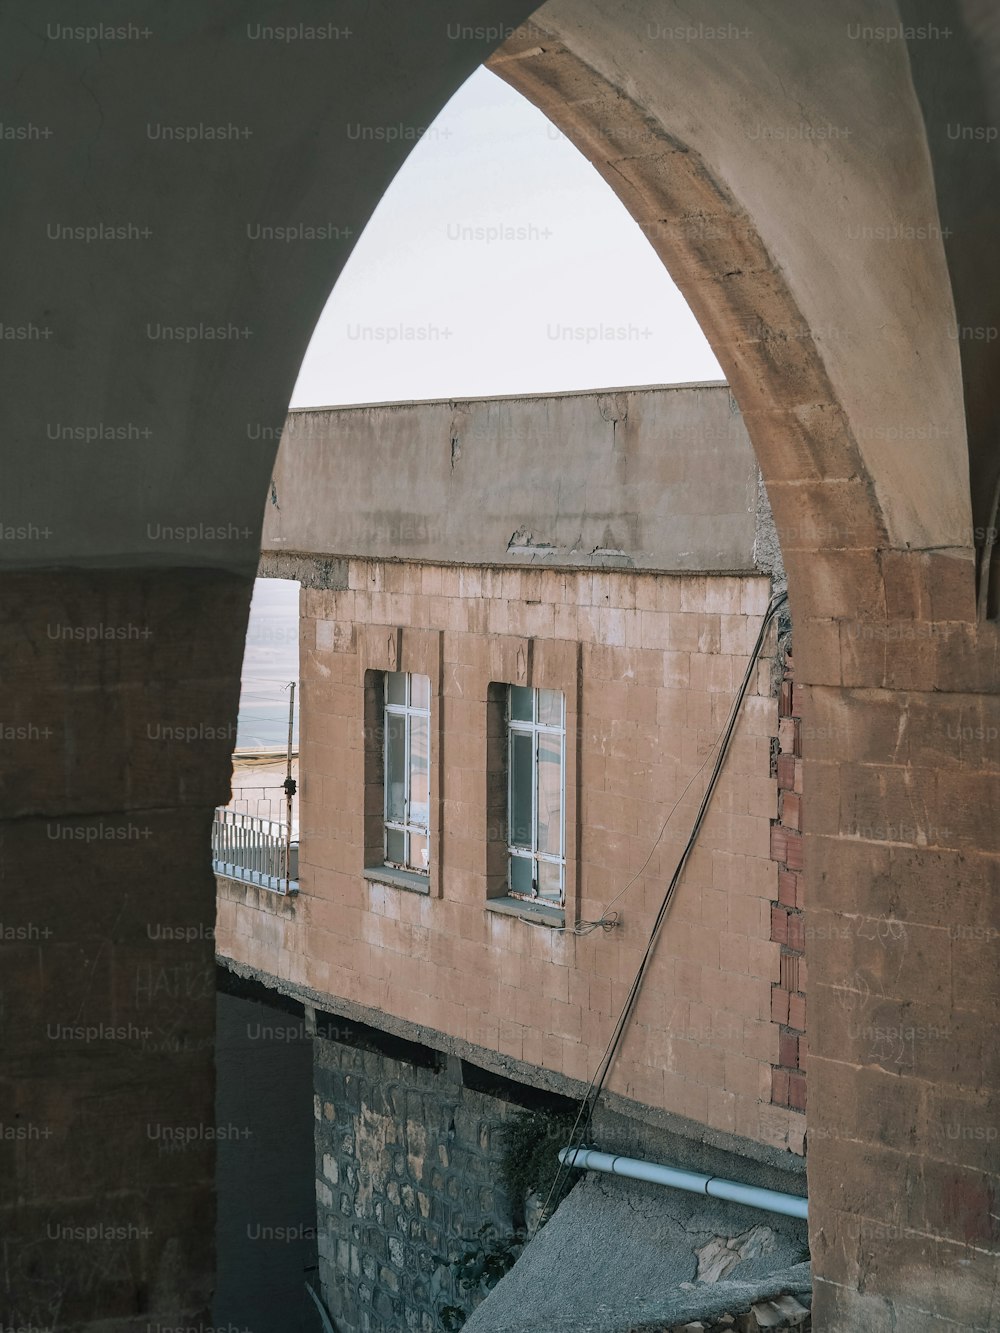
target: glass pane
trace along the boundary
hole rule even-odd
[[[405,835],[402,831],[393,829],[386,829],[386,861],[400,865],[405,865]]]
[[[411,695],[410,702],[413,707],[427,709],[430,703],[430,682],[428,677],[418,674],[413,674],[410,678]]]
[[[558,691],[539,689],[538,693],[538,722],[545,725],[563,727],[563,694]]]
[[[538,739],[537,812],[537,850],[555,856],[562,855],[562,785],[561,738],[539,733]]]
[[[563,876],[563,869],[561,865],[543,861],[539,861],[537,865],[538,877],[538,896],[558,902],[562,902],[563,892],[562,886]]]
[[[534,692],[530,688],[514,686],[510,686],[510,716],[513,720],[528,721],[533,721],[533,698]]]
[[[533,735],[510,732],[510,798],[509,821],[509,845],[531,849],[532,821],[532,765]]]
[[[427,835],[412,834],[410,838],[410,867],[417,871],[427,871],[429,862],[429,852]]]
[[[424,828],[429,827],[429,723],[428,718],[413,714],[410,719],[410,761],[411,765],[409,823]]]
[[[406,769],[405,738],[406,720],[404,716],[388,714],[386,718],[386,749],[385,762],[386,816],[389,820],[402,822],[405,818],[405,779]]]
[[[385,698],[387,703],[396,704],[406,704],[406,673],[390,672],[386,674],[385,689]]]
[[[510,892],[527,896],[533,896],[532,873],[534,861],[530,858],[511,856],[510,861]]]

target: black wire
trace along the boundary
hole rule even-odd
[[[742,705],[751,683],[768,628],[778,611],[787,599],[787,593],[781,593],[772,600],[765,615],[743,680],[732,706],[729,718],[719,742],[719,752],[697,812],[692,829],[665,893],[652,927],[647,945],[608,1045],[580,1106],[570,1137],[568,1158],[572,1161],[574,1151],[584,1143],[591,1124],[595,1108],[616,1055],[643,982],[661,928],[691,852],[695,845],[716,785],[723,768]],[[552,1196],[558,1197],[557,1191],[563,1171],[572,1169],[570,1165],[561,1162],[541,1215],[543,1219]],[[578,1145],[576,1141],[578,1127],[586,1112]]]

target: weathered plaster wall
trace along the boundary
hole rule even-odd
[[[725,384],[354,407],[289,413],[276,464],[273,493],[265,512],[262,550],[467,563],[560,565],[706,571],[753,571],[758,530],[770,526],[766,498],[760,494],[755,459],[735,401]]]
[[[31,0],[5,7],[0,82],[11,94],[9,125],[33,136],[8,145],[17,156],[19,189],[4,202],[4,245],[21,259],[0,274],[4,356],[0,376],[6,458],[0,520],[0,566],[223,567],[249,573],[257,562],[263,505],[290,395],[316,321],[367,220],[420,135],[489,52],[531,9],[531,0],[444,0],[401,6],[391,0],[345,0],[334,13],[324,0],[302,0],[292,16],[255,0],[236,0],[222,9],[106,0],[97,19],[81,14],[75,0],[55,0],[42,10]],[[319,228],[321,241],[268,240],[268,228]],[[59,230],[101,226],[110,230],[89,241]],[[316,37],[282,39],[300,24]],[[103,24],[104,38],[85,34]]]

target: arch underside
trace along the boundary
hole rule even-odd
[[[920,431],[920,402],[911,422],[886,423],[884,431],[861,428],[871,439],[859,441],[856,421],[834,382],[831,367],[843,377],[878,346],[840,347],[849,331],[819,319],[797,299],[794,281],[770,252],[755,217],[691,143],[639,102],[636,87],[630,96],[573,49],[572,38],[546,27],[548,15],[566,22],[580,5],[549,3],[490,58],[486,65],[538,107],[585,156],[625,205],[681,290],[723,367],[747,424],[768,490],[787,566],[808,575],[810,561],[797,558],[821,552],[920,550],[945,553],[963,562],[965,581],[973,587],[972,521],[962,427],[960,366],[953,360],[952,419]],[[935,435],[941,443],[927,455],[936,475],[899,503],[906,484],[898,456],[878,447],[884,438]],[[949,289],[938,284],[930,297],[941,301],[940,323],[949,318]],[[770,209],[776,214],[786,205],[778,180]],[[860,256],[855,281],[864,283],[864,256]],[[910,457],[905,473],[912,474],[916,460]],[[791,578],[793,602],[798,580]]]
[[[129,1320],[141,1298],[162,1323],[208,1322],[212,1281],[212,1165],[208,1154],[156,1157],[143,1122],[212,1123],[214,941],[151,941],[150,921],[212,922],[216,889],[205,849],[211,809],[227,795],[246,615],[274,452],[246,438],[276,439],[308,336],[350,247],[254,245],[247,220],[365,225],[406,154],[401,142],[345,134],[345,125],[424,126],[489,51],[489,38],[453,39],[446,30],[476,17],[489,32],[524,19],[525,4],[450,0],[428,17],[414,5],[359,27],[349,43],[265,46],[246,40],[247,3],[222,20],[164,6],[154,41],[46,44],[32,4],[11,5],[2,49],[25,116],[56,127],[51,140],[22,147],[19,203],[4,215],[3,326],[35,331],[4,349],[5,476],[1,559],[8,570],[1,653],[8,698],[2,878],[38,891],[7,895],[4,928],[29,932],[52,920],[54,940],[6,935],[2,1001],[18,1115],[55,1128],[37,1167],[17,1157],[18,1204],[4,1200],[5,1296],[25,1326]],[[680,286],[731,381],[766,480],[788,571],[805,735],[807,923],[828,947],[809,946],[809,1162],[817,1327],[827,1333],[933,1326],[923,1310],[970,1330],[996,1326],[997,1172],[980,1129],[1000,1122],[995,1045],[1000,843],[996,624],[977,623],[969,465],[955,307],[942,245],[850,235],[892,221],[938,226],[934,179],[904,43],[847,41],[843,8],[778,0],[705,0],[696,22],[756,26],[752,39],[668,40],[660,29],[690,22],[670,0],[552,0],[488,61],[581,148],[626,205]],[[153,1237],[101,1280],[72,1238],[37,1257],[48,1218],[106,1217],[110,1197]],[[53,245],[44,236],[50,217],[79,221],[81,197],[153,227],[141,246]],[[153,442],[95,447],[42,440],[45,421],[137,423]],[[142,136],[152,106],[165,123],[251,126],[240,143],[170,145]],[[49,1041],[38,1016],[152,1032],[85,1052]],[[945,1042],[912,1041],[888,1062],[846,1021],[862,1007],[869,1028],[948,1032]],[[149,841],[56,841],[45,828],[55,819],[149,829]],[[79,646],[51,640],[49,625],[143,626],[144,636]],[[236,331],[222,341],[151,339],[148,327],[221,325]],[[818,142],[763,135],[807,122],[850,133]],[[879,822],[916,830],[907,842],[867,841],[856,829]],[[328,23],[327,5],[301,0],[300,19]],[[896,20],[890,0],[870,0],[871,23]],[[196,740],[163,739],[195,725]]]

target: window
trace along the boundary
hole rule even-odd
[[[428,676],[389,671],[384,677],[384,752],[383,756],[384,794],[384,861],[387,866],[427,874],[429,858],[430,710],[430,682]]]
[[[507,689],[507,747],[508,811],[507,827],[508,885],[510,895],[562,907],[565,897],[565,699],[559,691],[512,686]]]

